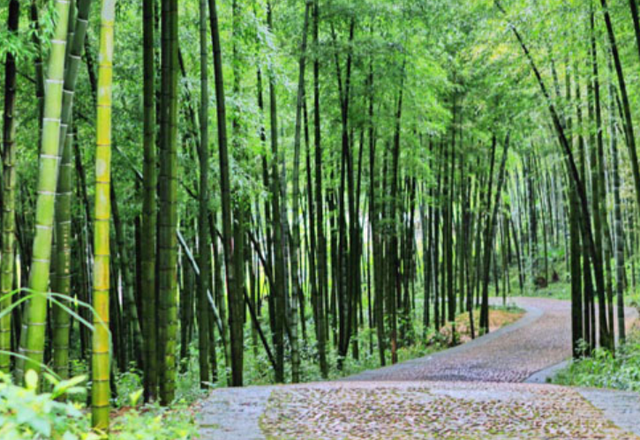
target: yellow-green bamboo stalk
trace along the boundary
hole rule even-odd
[[[110,277],[109,267],[110,257],[110,203],[111,129],[112,68],[114,36],[115,0],[102,0],[98,78],[97,109],[96,179],[95,200],[94,243],[93,300],[95,312],[94,321],[92,365],[92,423],[95,428],[106,431],[109,425],[109,409],[110,389],[109,384],[110,362],[109,312],[109,299]]]
[[[43,357],[47,308],[47,292],[49,288],[55,196],[59,161],[60,129],[65,58],[70,1],[66,0],[55,0],[55,15],[57,19],[52,39],[45,83],[45,93],[36,205],[35,232],[29,286],[34,295],[29,303],[25,314],[26,336],[21,339],[21,352],[28,359],[26,363],[18,362],[17,379],[22,380],[24,370],[40,371]]]

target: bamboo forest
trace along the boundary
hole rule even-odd
[[[0,208],[0,440],[115,440],[572,439],[640,439],[640,97],[640,14],[635,0],[0,0],[0,113],[2,117]]]

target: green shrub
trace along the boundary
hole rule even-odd
[[[566,368],[560,371],[553,381],[557,384],[600,388],[608,388],[640,392],[640,331],[634,331],[630,336],[626,344],[618,348],[615,357],[611,352],[601,349],[596,349],[591,357],[585,357],[575,361]]]
[[[26,386],[22,387],[13,384],[8,375],[0,373],[0,440],[100,440],[107,437],[91,431],[89,411],[79,402],[83,400],[76,395],[86,395],[86,388],[78,386],[87,379],[83,376],[61,382],[48,374],[44,374],[51,392],[39,393],[38,375],[31,370],[25,377]],[[190,412],[185,403],[179,403],[169,408],[162,408],[157,405],[152,405],[136,408],[143,392],[139,389],[126,396],[126,402],[121,389],[118,399],[120,406],[130,405],[134,408],[115,418],[112,422],[110,440],[185,440],[198,438],[198,431],[194,415]],[[135,375],[131,374],[128,386],[134,386],[136,381]],[[77,401],[61,399],[75,396]]]
[[[115,420],[112,425],[110,439],[115,440],[185,440],[198,438],[198,431],[194,416],[185,405],[177,405],[169,409],[164,409],[158,406],[145,407],[141,410],[131,410]]]
[[[65,395],[84,393],[84,389],[77,386],[86,379],[83,376],[66,381],[59,381],[47,374],[44,375],[51,384],[52,392],[38,394],[38,375],[31,370],[25,376],[26,387],[22,387],[12,384],[9,376],[0,373],[0,438],[4,440],[46,439],[59,440],[83,440],[98,439],[96,435],[90,433],[90,425],[88,416],[83,411],[79,404],[55,400]]]

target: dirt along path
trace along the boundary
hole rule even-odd
[[[236,440],[293,439],[297,440],[352,439],[614,439],[640,439],[640,398],[633,393],[577,389],[550,385],[523,383],[546,369],[566,360],[571,355],[569,302],[536,298],[518,298],[514,301],[528,313],[516,323],[463,345],[431,355],[392,366],[369,371],[334,382],[217,390],[203,403],[200,417],[202,440]],[[628,326],[638,317],[635,310],[627,309]]]

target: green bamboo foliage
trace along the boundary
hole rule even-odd
[[[155,251],[156,247],[156,188],[157,184],[156,165],[157,155],[156,151],[155,120],[155,82],[154,29],[154,0],[143,0],[143,33],[144,79],[144,164],[143,177],[144,183],[142,225],[141,235],[142,241],[141,251],[142,269],[143,324],[145,361],[144,366],[145,395],[148,400],[154,400],[156,396],[158,383],[157,375],[156,332],[156,283],[155,279],[156,263]]]
[[[70,2],[65,0],[55,0],[55,16],[59,18],[56,23],[46,72],[44,107],[37,191],[36,214],[36,228],[33,245],[33,252],[29,284],[33,294],[26,310],[24,322],[24,336],[21,340],[21,352],[28,360],[25,366],[19,361],[17,372],[18,380],[22,380],[24,370],[34,370],[39,372],[43,359],[47,310],[47,292],[49,288],[55,196],[59,162],[60,131],[64,72]]]
[[[98,78],[97,109],[96,177],[95,210],[94,228],[95,226],[94,243],[93,304],[95,311],[94,321],[92,367],[92,422],[94,427],[107,431],[109,423],[109,410],[110,388],[109,384],[110,362],[109,305],[110,271],[110,201],[111,177],[111,111],[113,46],[114,40],[115,0],[102,0]]]
[[[4,118],[3,133],[4,155],[3,182],[3,198],[2,255],[0,281],[0,311],[6,309],[11,306],[12,300],[9,295],[13,288],[15,227],[15,186],[16,182],[15,161],[15,120],[14,116],[16,76],[15,56],[9,52],[6,58],[5,71]],[[0,352],[7,352],[11,350],[11,314],[0,319]],[[18,31],[20,5],[18,0],[11,0],[9,4],[8,31],[14,33]],[[0,372],[8,373],[10,368],[10,356],[0,353]]]

